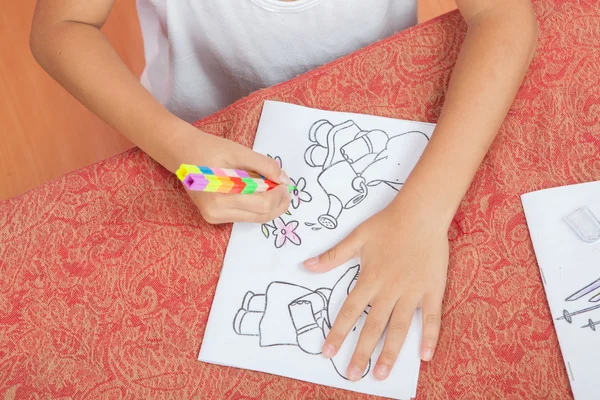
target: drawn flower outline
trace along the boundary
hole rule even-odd
[[[299,222],[294,220],[287,223],[280,217],[268,223],[262,224],[261,228],[263,235],[267,238],[269,238],[271,233],[273,234],[275,248],[281,248],[288,241],[297,246],[301,245],[301,239],[295,231],[299,227]]]
[[[302,177],[297,180],[290,178],[293,185],[297,187],[291,194],[291,205],[293,209],[297,209],[303,202],[306,203],[312,201],[312,196],[306,189],[306,179]],[[268,157],[276,161],[279,167],[283,169],[283,164],[282,159],[278,156],[273,156],[267,153],[267,157]],[[268,230],[263,223],[262,230],[263,234],[268,238],[269,234]],[[287,215],[292,215],[292,213],[288,210],[284,213]]]
[[[293,185],[297,187],[291,194],[291,204],[294,209],[296,209],[300,206],[302,202],[307,203],[312,200],[312,195],[305,190],[306,186],[306,180],[302,177],[296,181],[291,178]]]
[[[295,232],[295,231],[299,225],[298,221],[291,221],[286,224],[282,218],[278,218],[273,221],[275,228],[273,234],[275,238],[275,248],[281,248],[288,240],[292,243],[297,246],[301,244],[301,240],[299,236]]]

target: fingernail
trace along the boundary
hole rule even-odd
[[[377,365],[374,371],[374,374],[376,378],[382,380],[387,378],[390,372],[390,370],[388,366],[382,365]]]
[[[305,261],[304,264],[306,267],[310,267],[315,265],[318,264],[319,260],[319,257],[314,257]]]
[[[348,373],[348,379],[351,381],[357,381],[362,377],[362,373],[360,368],[358,367],[351,367]]]
[[[290,184],[292,183],[289,177],[286,172],[282,170],[281,174],[279,178],[279,183],[284,184]]]
[[[422,360],[425,361],[429,361],[432,359],[433,355],[433,351],[431,348],[427,348],[423,353]]]
[[[332,358],[335,354],[335,348],[333,345],[327,344],[323,346],[322,352],[323,356],[327,358]]]

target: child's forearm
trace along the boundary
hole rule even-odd
[[[139,82],[127,68],[106,39],[98,27],[84,22],[62,21],[51,21],[52,15],[46,10],[37,10],[31,36],[31,46],[33,54],[45,70],[83,104],[106,122],[124,135],[161,164],[172,171],[177,168],[176,135],[185,135],[192,131],[188,125],[171,114],[145,90]]]
[[[487,151],[498,131],[512,103],[533,55],[537,41],[537,24],[531,5],[528,1],[510,0],[476,13],[470,13],[470,7],[478,2],[473,0],[458,0],[459,8],[463,2],[465,10],[461,9],[468,23],[468,31],[451,78],[444,105],[433,136],[422,157],[405,184],[395,204],[405,204],[406,200],[425,206],[435,218],[449,224]]]

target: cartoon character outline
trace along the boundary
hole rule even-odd
[[[343,211],[356,206],[368,197],[369,188],[384,184],[394,190],[398,191],[416,164],[429,140],[428,136],[420,131],[412,131],[391,135],[382,130],[362,130],[354,121],[350,120],[334,126],[330,121],[323,119],[314,123],[309,130],[309,139],[312,144],[306,149],[304,157],[308,166],[323,169],[316,180],[328,197],[329,204],[327,212],[318,217],[319,224],[328,229],[335,229],[338,225],[338,219]]]
[[[357,265],[348,269],[331,288],[319,288],[315,290],[288,282],[275,281],[270,283],[263,294],[256,294],[249,290],[245,295],[242,303],[233,320],[233,330],[237,335],[259,337],[259,347],[288,346],[296,346],[306,354],[317,355],[321,354],[325,339],[346,298],[355,285],[361,267]],[[330,360],[337,374],[347,380],[345,373],[350,353],[344,350],[355,348],[368,313],[368,309],[362,313],[353,329],[348,335],[338,353]],[[367,375],[371,367],[371,359],[362,377]]]

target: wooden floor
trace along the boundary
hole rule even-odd
[[[35,0],[0,0],[0,200],[11,198],[67,173],[119,153],[132,146],[128,141],[85,109],[47,75],[37,64],[30,53],[28,39]],[[116,0],[114,9],[104,29],[105,33],[129,68],[138,76],[143,68],[143,54],[140,32],[135,9],[135,0]],[[420,0],[419,19],[425,21],[456,8],[453,0]]]

